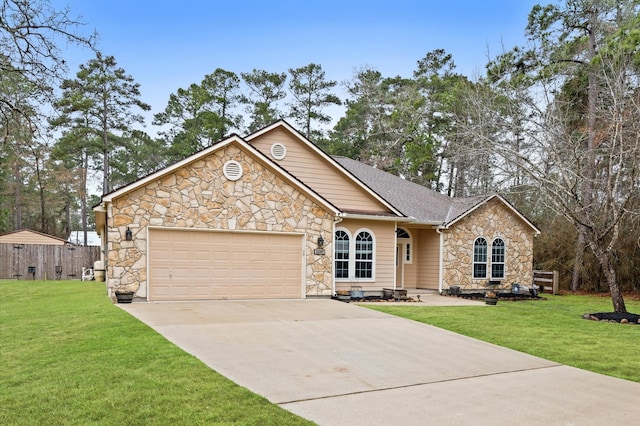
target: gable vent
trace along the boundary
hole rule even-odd
[[[274,143],[271,148],[271,154],[273,158],[277,160],[281,160],[285,158],[286,156],[286,150],[285,146],[281,143]]]
[[[223,172],[226,178],[232,181],[236,181],[242,177],[243,172],[241,164],[238,162],[233,160],[229,160],[224,164],[223,168]]]

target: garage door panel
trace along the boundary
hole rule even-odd
[[[302,243],[303,235],[232,232],[208,232],[160,229],[151,229],[149,239],[149,300],[235,299],[250,298],[301,298],[303,264]]]

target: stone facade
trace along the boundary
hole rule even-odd
[[[511,283],[515,282],[527,285],[531,285],[533,270],[533,244],[534,232],[529,225],[524,222],[505,206],[501,201],[494,199],[474,211],[448,230],[444,231],[443,282],[445,288],[456,284],[463,289],[484,289],[490,279],[473,279],[473,244],[477,237],[484,237],[489,245],[489,262],[491,257],[490,250],[491,242],[498,237],[505,241],[505,277],[502,281],[505,288],[510,288]]]
[[[314,255],[318,237],[322,235],[326,242],[325,251],[331,254],[333,250],[333,215],[236,145],[230,144],[223,148],[163,176],[141,188],[115,199],[108,209],[108,252],[107,275],[108,285],[111,290],[136,291],[138,297],[146,297],[147,271],[147,238],[149,226],[225,230],[247,230],[261,232],[296,232],[306,234],[306,295],[330,295],[332,288],[331,263],[330,256]],[[228,180],[223,173],[223,165],[229,160],[239,161],[244,175],[237,181]],[[133,233],[132,241],[126,241],[125,236],[128,227]]]

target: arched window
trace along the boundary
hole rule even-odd
[[[356,279],[369,280],[374,279],[374,274],[375,242],[373,234],[367,230],[360,230],[352,237],[348,230],[343,229],[336,229],[334,241],[334,273],[336,280],[352,280]]]
[[[334,263],[335,261],[335,278],[349,278],[349,263],[350,241],[349,234],[343,230],[336,230],[334,242],[335,246]]]
[[[406,230],[401,228],[397,228],[396,232],[398,243],[403,243],[403,253],[397,253],[402,256],[402,262],[407,263],[412,263],[412,241],[411,236]],[[396,259],[396,264],[397,264],[400,259]]]
[[[503,279],[505,276],[505,245],[503,239],[497,238],[492,242],[491,263],[491,279]]]
[[[397,238],[411,238],[407,231],[401,228],[397,228],[396,232],[397,236]]]
[[[484,238],[480,237],[475,240],[474,244],[473,255],[473,279],[483,278],[487,278],[487,242]]]
[[[373,236],[368,232],[362,231],[356,235],[355,242],[355,278],[373,278]]]

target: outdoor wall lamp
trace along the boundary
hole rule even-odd
[[[321,236],[319,236],[317,242],[318,245],[321,249],[324,246],[325,242],[324,238]]]
[[[125,237],[126,241],[132,241],[132,232],[128,226],[125,233]]]

